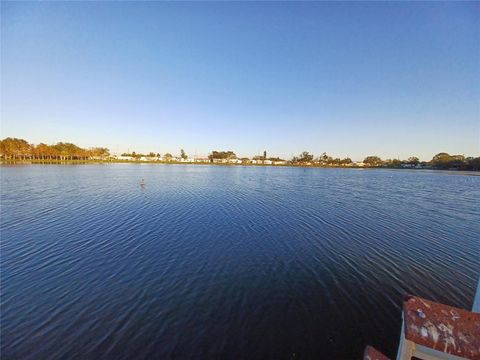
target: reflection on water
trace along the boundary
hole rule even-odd
[[[399,340],[401,295],[411,293],[456,306],[470,308],[480,265],[480,176],[447,175],[436,172],[201,166],[178,166],[118,164],[70,166],[41,165],[1,167],[1,247],[2,325],[1,348],[4,359],[128,358],[267,358],[278,359],[303,358],[358,359],[367,342],[393,356]]]

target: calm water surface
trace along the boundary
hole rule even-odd
[[[401,321],[402,294],[411,293],[460,307],[471,308],[480,264],[480,177],[436,172],[371,170],[333,170],[323,169],[115,164],[111,165],[38,165],[1,167],[1,359],[131,358],[188,359],[359,359],[365,345],[370,343],[393,357],[397,346]],[[142,177],[147,185],[139,186]]]

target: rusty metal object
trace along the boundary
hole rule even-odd
[[[421,345],[446,353],[474,360],[480,360],[480,314],[457,308],[433,302],[428,300],[413,296],[407,296],[404,300],[404,320],[405,338],[417,344]]]
[[[365,349],[363,356],[363,360],[390,360],[390,359],[377,350],[371,346],[367,346]]]

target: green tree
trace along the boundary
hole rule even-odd
[[[415,166],[419,164],[419,158],[414,156],[410,157],[409,157],[407,161],[408,164],[415,165]]]
[[[442,166],[450,162],[452,159],[451,155],[447,153],[444,152],[436,154],[432,159],[431,162],[433,166]]]
[[[471,157],[466,160],[465,170],[476,171],[480,171],[480,157],[475,158]]]
[[[367,156],[364,160],[363,162],[368,166],[377,167],[382,165],[383,163],[383,162],[380,157],[376,156]]]
[[[180,157],[185,160],[189,157],[187,155],[184,150],[185,149],[181,149],[180,152]]]
[[[402,161],[398,159],[392,159],[390,162],[389,166],[392,167],[397,168],[401,167],[402,163]]]
[[[431,163],[435,168],[442,169],[447,169],[454,168],[459,169],[464,167],[465,165],[465,157],[462,155],[451,155],[447,153],[442,152],[437,154],[432,158]]]
[[[303,151],[298,158],[298,162],[302,163],[306,163],[311,162],[313,161],[314,155],[311,154],[307,151]]]
[[[90,154],[90,156],[97,158],[104,159],[108,157],[110,155],[109,150],[110,149],[99,147],[94,147],[89,150]]]
[[[236,154],[232,151],[212,151],[210,155],[208,156],[211,162],[212,161],[215,159],[224,159],[228,160],[231,159],[235,159],[237,158]]]

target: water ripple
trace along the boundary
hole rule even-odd
[[[343,170],[251,167],[177,166],[119,164],[104,166],[26,166],[1,168],[1,351],[5,358],[40,359],[87,358],[266,358],[279,359],[328,357],[342,359],[359,358],[366,343],[377,345],[392,357],[397,344],[402,295],[411,293],[469,309],[480,268],[480,177],[451,175],[439,172]],[[139,187],[140,178],[144,178],[147,186]]]

